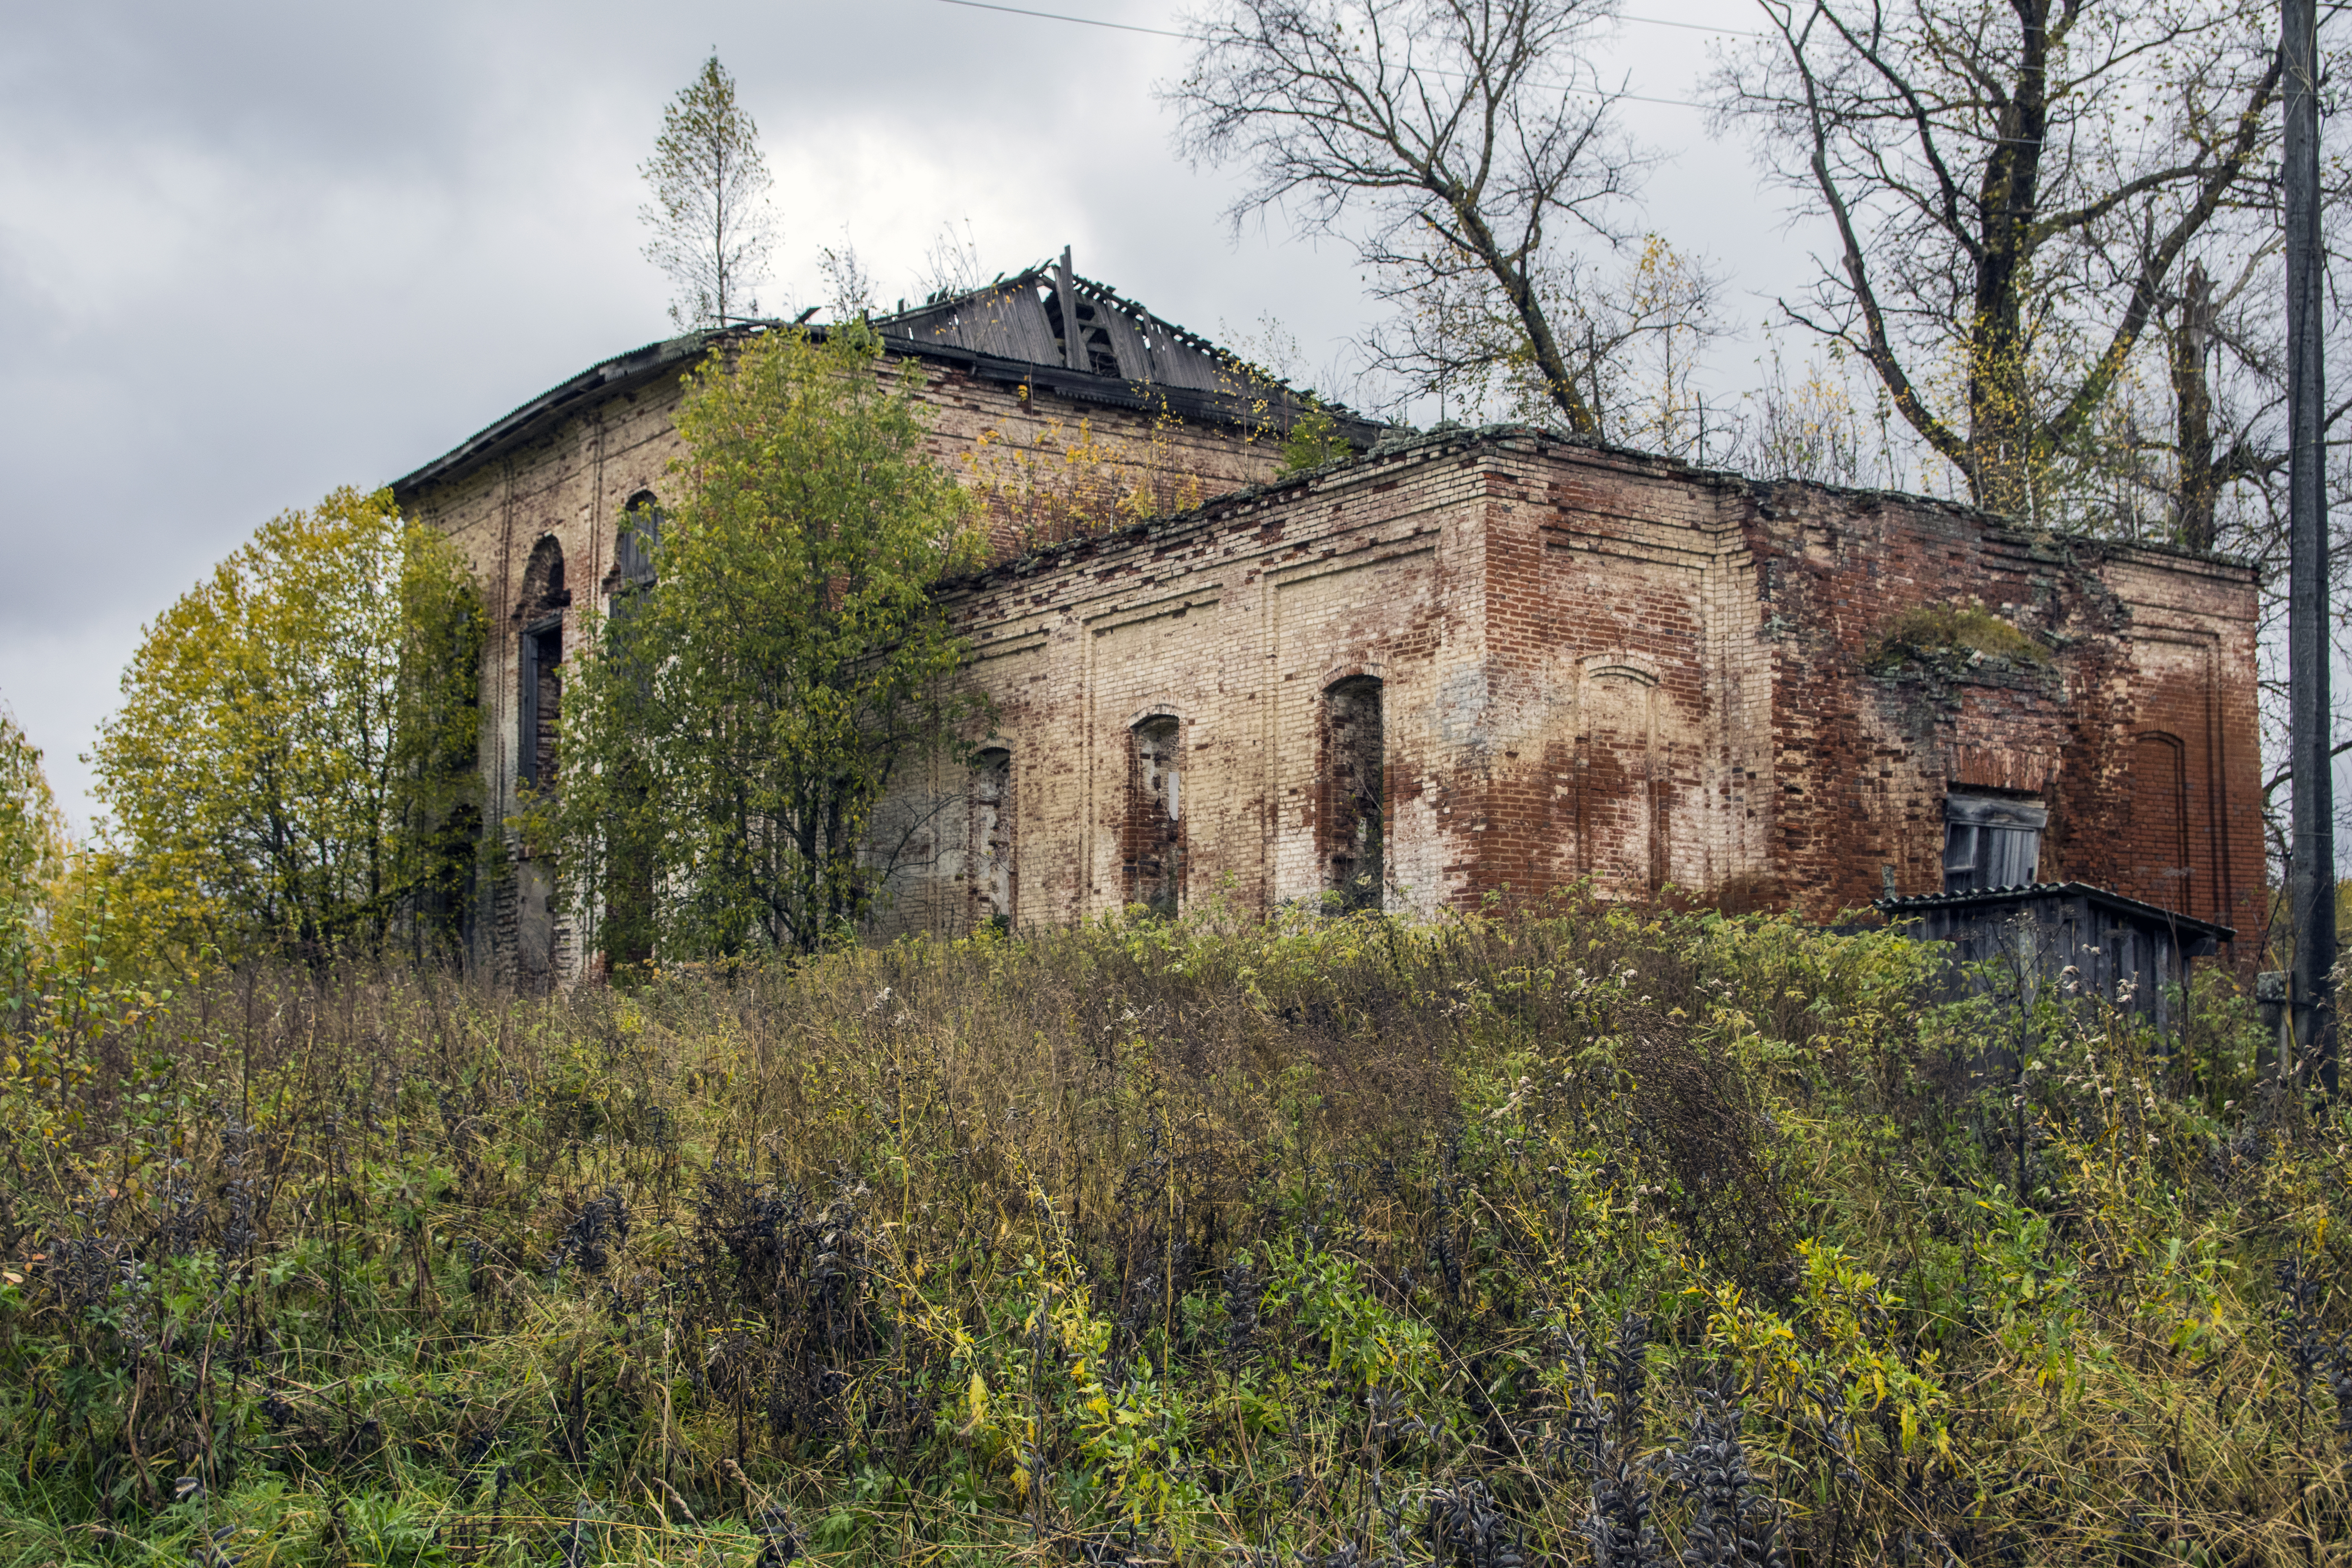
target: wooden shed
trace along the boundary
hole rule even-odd
[[[1955,945],[1955,989],[1969,984],[1965,966],[1993,960],[2011,960],[2006,966],[2030,995],[2041,984],[2072,985],[2078,994],[2097,995],[2144,1016],[2160,1031],[2174,1027],[2172,989],[2187,985],[2190,960],[2215,954],[2235,936],[2232,930],[2084,883],[2062,882],[1884,899],[1874,905],[1893,922],[1911,928],[1914,935]]]

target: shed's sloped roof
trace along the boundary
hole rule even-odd
[[[2234,941],[2234,929],[2157,906],[2095,885],[2068,881],[1879,899],[1873,907],[1894,918],[1937,910],[1985,910],[2058,900],[2086,899],[2094,905],[2144,925],[2168,927],[2227,942]]]

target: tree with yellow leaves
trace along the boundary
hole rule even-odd
[[[47,890],[63,873],[68,846],[66,826],[41,763],[41,755],[8,710],[0,707],[0,921],[20,913],[28,917],[47,900]]]
[[[122,682],[123,707],[104,724],[93,758],[123,914],[155,941],[188,953],[210,947],[233,956],[271,948],[314,955],[381,949],[398,934],[426,946],[449,934],[479,833],[471,793],[480,606],[462,563],[446,539],[401,519],[387,490],[366,495],[346,487],[312,508],[278,516],[149,626]]]

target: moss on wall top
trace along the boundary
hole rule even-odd
[[[1943,662],[1981,656],[2032,666],[2047,665],[2050,651],[2029,633],[1979,605],[1919,605],[1895,615],[1880,629],[1864,652],[1865,667],[1874,671],[1890,671],[1914,662]]]

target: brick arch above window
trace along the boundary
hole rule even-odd
[[[1622,679],[1654,687],[1661,684],[1662,676],[1654,661],[1644,656],[1623,650],[1612,650],[1584,657],[1579,660],[1579,669],[1586,679]]]
[[[1179,705],[1166,701],[1156,701],[1145,705],[1132,712],[1124,721],[1122,727],[1130,731],[1150,721],[1156,720],[1172,720],[1181,724],[1188,721],[1187,716]]]
[[[1339,662],[1324,671],[1318,689],[1327,691],[1351,679],[1365,678],[1386,684],[1387,672],[1384,661],[1366,659]]]

